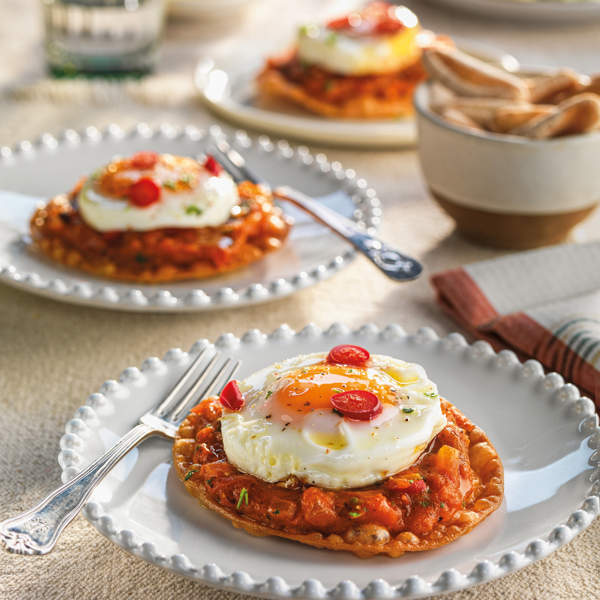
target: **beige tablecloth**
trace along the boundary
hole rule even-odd
[[[148,315],[120,313],[65,305],[0,286],[0,519],[27,508],[59,483],[59,468],[56,461],[63,425],[88,395],[127,366],[137,364],[150,355],[160,355],[172,346],[189,347],[197,337],[214,338],[226,330],[239,334],[254,326],[269,331],[284,322],[297,329],[312,320],[323,327],[335,319],[351,324],[398,322],[410,331],[426,323],[444,334],[457,328],[436,307],[427,276],[412,284],[394,285],[361,259],[331,280],[269,305],[194,315]],[[269,0],[232,27],[208,27],[180,21],[169,25],[161,69],[170,73],[181,84],[182,96],[168,102],[152,97],[111,99],[105,94],[49,93],[47,87],[26,87],[40,80],[41,54],[36,0],[3,0],[0,27],[0,48],[3,59],[0,86],[10,86],[0,100],[0,146],[49,131],[115,122],[127,126],[137,121],[206,124],[214,120],[186,94],[187,76],[197,59],[208,54],[227,56],[240,41],[257,53],[286,39],[295,18],[327,3],[312,0],[299,3]],[[130,556],[102,537],[81,516],[67,529],[54,552],[45,558],[13,556],[0,552],[0,599],[85,598],[101,599],[240,598],[179,577]],[[430,273],[500,254],[469,243],[454,235],[452,222],[434,204],[423,189],[415,152],[360,152],[326,148],[328,155],[355,169],[378,190],[386,214],[382,236],[420,258]],[[600,554],[598,550],[599,520],[565,548],[546,559],[504,579],[447,597],[451,599],[600,599]],[[562,63],[593,71],[600,28],[594,25],[545,29],[477,21],[424,6],[419,9],[427,26],[508,49],[525,62]],[[600,239],[600,214],[595,215],[575,233],[575,240]],[[262,23],[269,21],[268,8],[279,14],[273,40],[263,35]]]

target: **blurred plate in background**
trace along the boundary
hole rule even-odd
[[[588,21],[592,19],[600,19],[600,2],[596,0],[429,0],[430,3],[443,5],[449,8],[462,10],[493,18],[501,18],[513,20],[557,22],[563,23],[567,22]]]

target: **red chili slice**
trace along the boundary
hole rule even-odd
[[[330,398],[332,406],[346,417],[357,420],[361,420],[365,421],[373,419],[382,412],[383,408],[379,398],[374,394],[366,390],[352,390],[336,394]]]
[[[152,177],[142,177],[129,187],[129,198],[131,203],[138,207],[147,207],[159,201],[161,192],[159,184]]]
[[[427,485],[424,480],[418,479],[413,482],[406,490],[407,494],[413,495],[425,492],[427,488]]]
[[[159,155],[157,153],[149,151],[140,151],[133,155],[130,159],[130,163],[133,168],[142,170],[151,169],[155,166],[159,159]]]
[[[220,401],[222,405],[231,410],[236,411],[241,409],[244,404],[244,398],[235,380],[230,380],[223,389],[220,395]]]
[[[212,155],[207,155],[206,159],[203,166],[210,173],[215,176],[219,176],[222,172],[222,168],[221,166]]]
[[[354,345],[338,345],[331,349],[328,355],[327,362],[355,366],[364,366],[370,357],[369,352],[364,348]]]

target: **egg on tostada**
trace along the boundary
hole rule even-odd
[[[258,260],[267,253],[280,248],[288,235],[291,223],[273,203],[272,196],[264,187],[248,182],[237,184],[210,154],[200,161],[187,157],[143,151],[129,157],[115,159],[83,180],[68,194],[55,197],[33,214],[30,225],[33,247],[48,257],[67,266],[114,279],[150,283],[208,277],[236,269]]]
[[[381,553],[396,557],[405,552],[427,550],[444,545],[467,533],[501,505],[503,494],[503,468],[497,453],[485,433],[445,399],[420,365],[381,355],[372,355],[360,346],[342,345],[325,352],[296,356],[264,368],[241,381],[229,381],[219,397],[207,398],[194,408],[180,426],[173,449],[174,468],[189,492],[207,507],[253,535],[275,535],[321,548],[350,551],[363,558]]]
[[[258,91],[266,98],[274,97],[286,100],[325,117],[359,119],[400,117],[413,114],[412,96],[416,86],[427,77],[421,61],[422,48],[436,38],[432,33],[421,29],[417,16],[405,7],[377,1],[368,3],[365,7],[322,24],[312,23],[300,27],[293,48],[280,56],[270,58],[257,78]]]

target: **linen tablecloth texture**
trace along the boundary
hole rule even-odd
[[[296,329],[312,321],[323,327],[337,319],[355,327],[367,322],[397,322],[410,331],[422,325],[431,325],[442,335],[458,328],[439,308],[427,276],[411,284],[397,285],[383,277],[364,260],[360,259],[330,280],[268,305],[203,314],[161,315],[128,314],[60,304],[0,285],[0,519],[31,506],[60,482],[60,470],[56,462],[63,426],[79,405],[107,379],[116,377],[127,365],[139,365],[146,356],[160,355],[173,346],[188,348],[198,337],[213,339],[227,330],[239,335],[252,326],[268,331],[285,322]],[[169,24],[158,74],[159,95],[153,90],[154,80],[125,88],[78,85],[27,87],[40,81],[43,66],[37,0],[1,0],[0,38],[3,62],[0,77],[0,146],[36,137],[42,132],[113,123],[126,127],[138,122],[207,125],[217,120],[204,111],[189,92],[190,74],[198,57],[239,58],[242,45],[244,60],[283,46],[305,15],[329,8],[335,2],[318,0],[268,0],[255,6],[245,19],[219,25],[177,21]],[[100,600],[193,598],[203,600],[242,600],[242,596],[211,589],[135,559],[97,533],[81,516],[66,530],[53,553],[45,557],[21,557],[0,552],[0,600],[45,600],[78,598]],[[367,179],[377,189],[385,215],[381,236],[422,260],[429,275],[505,254],[466,242],[452,232],[453,224],[428,197],[421,180],[415,152],[361,152],[327,148],[323,151]],[[498,21],[480,21],[412,1],[426,26],[467,39],[479,40],[513,52],[522,62],[568,65],[588,71],[597,70],[598,27],[593,23],[578,27],[520,27]],[[598,544],[600,519],[565,548],[515,574],[474,589],[444,596],[450,600],[564,600],[600,598]],[[600,240],[600,213],[596,213],[573,236],[577,242]],[[234,570],[244,565],[224,565]]]
[[[497,350],[506,347],[513,349],[523,358],[535,358],[550,370],[557,371],[592,397],[600,408],[600,242],[578,245],[566,245],[520,253],[506,257],[479,262],[435,275],[432,280],[438,294],[438,301],[446,311],[475,336],[488,340]]]

